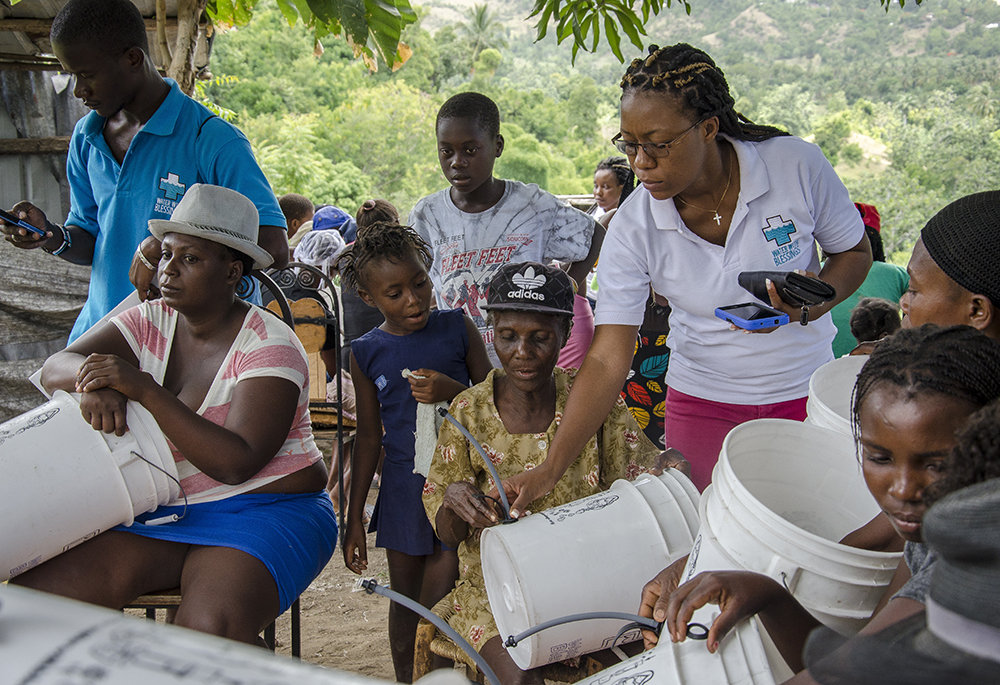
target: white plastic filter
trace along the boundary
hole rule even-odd
[[[0,580],[6,580],[118,524],[130,525],[136,516],[178,498],[179,486],[158,469],[138,458],[137,453],[176,478],[177,472],[169,447],[152,416],[137,403],[128,402],[127,422],[130,430],[121,438],[94,430],[81,416],[78,398],[58,390],[50,401],[0,426],[0,502],[3,508],[0,518]]]
[[[581,681],[582,685],[774,685],[775,682],[755,618],[741,623],[723,639],[716,654],[709,653],[705,642],[689,639],[676,644],[665,638],[660,640],[656,647]]]
[[[699,522],[697,507],[700,495],[688,478],[669,468],[661,477],[642,475],[633,482],[616,481],[608,491],[532,515],[514,524],[489,528],[482,534],[481,557],[487,594],[502,639],[551,619],[591,611],[615,611],[633,613],[638,609],[639,589],[662,569],[690,550]],[[624,624],[621,620],[593,620],[561,625],[539,632],[508,650],[515,663],[523,670],[608,648]],[[638,629],[623,636],[618,643],[640,639]]]
[[[901,554],[863,550],[839,544],[839,540],[875,517],[880,511],[864,482],[851,437],[811,425],[779,419],[761,419],[740,425],[728,434],[713,475],[713,484],[704,495],[702,505],[702,548],[717,546],[732,563],[716,569],[709,557],[688,560],[697,565],[696,572],[740,568],[764,574],[785,585],[810,612],[826,625],[847,635],[856,632],[865,624],[895,573]]]
[[[852,396],[857,377],[869,357],[862,355],[857,355],[838,358],[819,367],[810,378],[807,405],[807,422],[850,436],[853,435],[850,409]]]

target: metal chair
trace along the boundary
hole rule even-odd
[[[320,413],[335,412],[337,440],[339,500],[338,505],[338,528],[341,545],[343,543],[345,499],[343,466],[345,457],[345,427],[342,409],[343,399],[341,348],[341,311],[336,286],[327,274],[313,266],[298,262],[292,262],[282,269],[268,269],[267,274],[286,299],[291,297],[293,304],[302,298],[309,298],[323,303],[326,311],[322,318],[315,315],[296,317],[289,311],[295,326],[333,326],[337,332],[334,338],[336,398],[334,402],[323,400],[310,401],[310,411]]]

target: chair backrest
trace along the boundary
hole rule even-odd
[[[255,270],[253,275],[261,285],[262,297],[265,301],[268,299],[266,293],[270,295],[270,301],[277,303],[280,315],[272,309],[266,310],[279,317],[294,330],[295,326],[295,321],[287,299],[281,289],[267,273]],[[237,289],[237,296],[243,299],[247,299],[253,291],[253,281],[249,278],[243,278]]]

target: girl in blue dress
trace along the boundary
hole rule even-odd
[[[358,424],[353,461],[353,475],[343,549],[346,567],[359,574],[368,567],[366,537],[362,521],[366,498],[381,452],[385,451],[380,488],[369,532],[376,531],[376,546],[386,548],[391,588],[431,608],[452,589],[459,573],[456,551],[442,546],[426,516],[421,499],[425,478],[414,472],[417,403],[449,402],[460,392],[484,380],[491,367],[484,344],[474,322],[460,310],[431,310],[432,287],[427,270],[432,258],[427,244],[411,228],[392,223],[377,223],[360,232],[357,240],[341,259],[339,268],[345,287],[356,289],[363,302],[380,310],[386,322],[351,343],[351,372],[356,391]],[[388,619],[390,646],[397,681],[411,683],[415,633],[419,616],[392,602]],[[413,370],[404,379],[403,369]]]

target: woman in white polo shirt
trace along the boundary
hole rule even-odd
[[[862,222],[844,187],[818,147],[773,128],[754,125],[735,112],[724,75],[705,52],[680,43],[660,49],[651,45],[649,57],[633,60],[622,81],[621,132],[614,138],[641,184],[621,205],[611,224],[600,256],[595,338],[568,401],[562,421],[544,464],[503,484],[516,498],[512,509],[520,512],[554,485],[607,414],[627,373],[650,287],[671,302],[665,430],[667,446],[679,449],[692,464],[694,482],[702,489],[707,485],[724,436],[736,424],[759,417],[804,418],[809,376],[818,366],[832,359],[831,342],[836,330],[826,312],[860,286],[872,261]],[[766,332],[744,334],[714,316],[715,308],[753,300],[736,282],[739,272],[756,270],[815,272],[838,291],[835,301],[810,308],[806,327],[798,324],[800,310],[783,302],[769,283],[771,305],[789,314],[791,324]],[[820,272],[817,245],[829,256]]]

